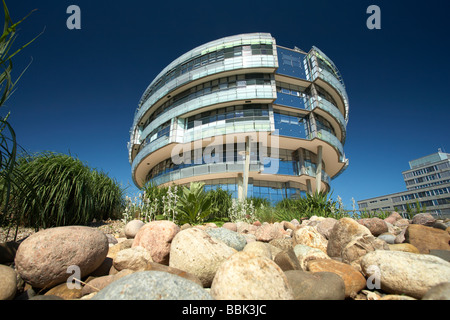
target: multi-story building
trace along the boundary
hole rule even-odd
[[[450,154],[439,151],[438,152],[409,162],[410,169],[402,172],[407,191],[377,197],[358,201],[359,210],[376,211],[396,211],[402,213],[409,211],[416,212],[418,209],[441,216],[450,217]]]
[[[320,190],[326,191],[330,190],[330,180],[339,175],[349,164],[344,152],[349,109],[348,98],[343,80],[334,63],[321,51],[314,46],[308,53],[297,48],[291,49],[277,45],[275,39],[269,33],[253,33],[227,37],[204,44],[182,55],[161,71],[145,90],[135,114],[128,146],[133,181],[139,188],[150,182],[159,185],[184,185],[194,181],[204,181],[206,190],[219,187],[231,192],[234,197],[263,197],[275,202],[287,197],[297,197]]]

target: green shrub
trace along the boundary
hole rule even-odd
[[[182,187],[182,193],[178,199],[177,206],[177,221],[181,224],[188,223],[193,225],[201,223],[205,221],[208,216],[212,213],[212,201],[210,195],[204,191],[204,183],[192,182],[189,187]]]
[[[80,161],[68,155],[46,152],[28,156],[24,156],[18,159],[18,169],[21,173],[24,181],[32,186],[32,191],[24,192],[13,192],[11,209],[15,217],[16,222],[39,229],[40,227],[44,228],[91,223],[93,219],[102,220],[110,218],[117,218],[121,216],[123,207],[123,191],[116,181],[111,179],[105,174],[92,169]],[[19,186],[18,190],[26,189]]]

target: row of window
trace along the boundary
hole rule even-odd
[[[206,82],[184,91],[167,101],[155,110],[142,126],[144,129],[155,119],[162,114],[181,104],[199,97],[215,92],[233,89],[237,87],[245,87],[251,85],[271,85],[271,74],[253,73],[252,74],[248,74],[226,77]]]
[[[419,186],[411,187],[407,188],[407,190],[411,190],[420,189],[432,186],[436,186],[437,185],[450,183],[450,179],[446,179],[448,180],[443,180],[431,183],[424,184]]]
[[[255,44],[253,45],[243,45],[227,48],[212,52],[193,58],[169,71],[158,79],[147,91],[143,99],[142,103],[146,101],[152,94],[174,79],[182,75],[191,71],[207,65],[222,61],[226,59],[244,55],[273,55],[273,46],[269,44]]]
[[[402,201],[407,201],[416,199],[421,198],[439,195],[443,194],[450,193],[450,187],[446,187],[444,188],[439,188],[431,190],[404,195],[393,197],[392,200],[394,203]]]
[[[202,125],[218,121],[224,120],[228,123],[229,122],[233,122],[239,119],[243,121],[270,120],[269,115],[269,105],[265,104],[250,104],[246,105],[241,105],[231,106],[201,113],[191,117],[187,118],[186,125],[186,129],[190,129],[196,126]]]
[[[413,177],[421,175],[440,170],[443,170],[447,168],[450,168],[450,162],[445,162],[440,164],[431,166],[413,171],[412,172],[408,172],[403,174],[405,180]]]

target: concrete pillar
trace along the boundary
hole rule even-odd
[[[321,188],[322,167],[322,146],[318,146],[317,153],[316,175],[316,191],[317,193],[320,192]]]
[[[243,176],[243,197],[244,201],[247,197],[248,185],[249,174],[250,164],[251,141],[251,137],[247,135],[246,139],[245,148],[245,158]]]
[[[309,179],[307,179],[306,182],[307,188],[307,192],[309,195],[313,195],[312,190],[311,180]]]

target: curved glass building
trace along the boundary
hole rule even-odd
[[[128,146],[133,182],[140,188],[150,181],[157,185],[184,185],[194,181],[204,181],[206,190],[219,187],[232,193],[234,197],[262,197],[274,202],[287,198],[297,197],[320,190],[329,191],[330,180],[339,175],[348,165],[343,148],[346,137],[346,127],[349,115],[349,103],[343,79],[333,61],[315,46],[308,53],[297,48],[291,49],[277,45],[275,39],[269,33],[252,33],[227,37],[204,44],[182,55],[160,72],[145,90],[135,114]]]

